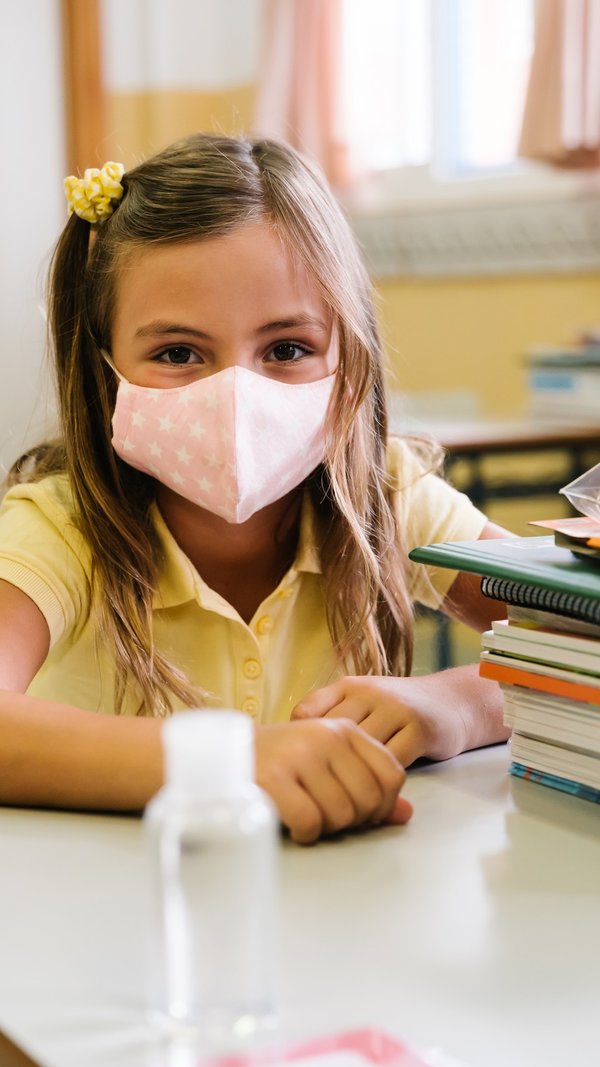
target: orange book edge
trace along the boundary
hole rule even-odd
[[[600,521],[583,516],[550,520],[530,520],[528,524],[552,530],[561,534],[576,543],[583,543],[590,547],[600,547]]]
[[[579,683],[564,680],[515,668],[487,662],[480,662],[479,670],[480,676],[501,682],[530,688],[575,700],[600,706],[600,688],[595,688]]]

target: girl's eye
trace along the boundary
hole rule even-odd
[[[295,362],[303,356],[308,354],[308,350],[303,346],[293,342],[281,342],[274,346],[271,351],[274,358],[277,362]]]
[[[189,347],[182,345],[176,345],[163,350],[158,356],[154,357],[156,362],[164,363],[170,365],[187,365],[193,363],[200,362],[199,358]]]

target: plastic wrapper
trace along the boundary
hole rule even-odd
[[[600,522],[600,462],[559,490],[560,494],[565,496],[571,505],[582,514]]]

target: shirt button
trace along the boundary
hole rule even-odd
[[[247,698],[242,705],[242,710],[246,713],[253,716],[257,714],[259,705],[257,700],[253,698]]]
[[[255,659],[247,659],[243,665],[243,672],[245,677],[249,679],[255,679],[261,674],[262,670],[260,663]]]
[[[271,632],[273,628],[273,620],[271,616],[265,615],[260,618],[257,623],[257,632],[261,635],[267,634]]]

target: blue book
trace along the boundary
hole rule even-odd
[[[600,790],[587,786],[575,781],[531,768],[517,762],[512,762],[508,770],[514,776],[547,786],[592,802],[600,804]]]

